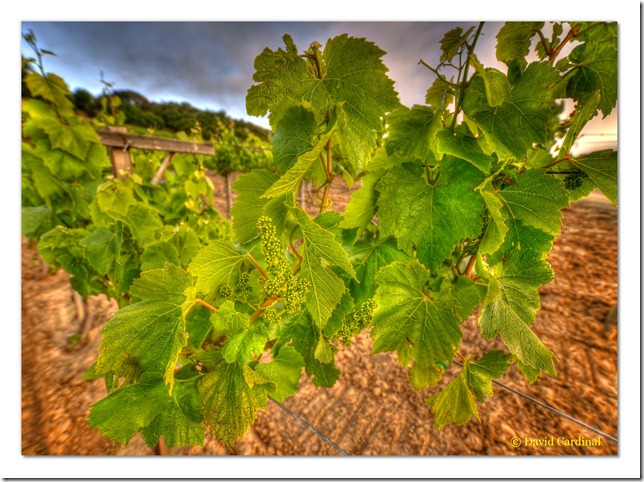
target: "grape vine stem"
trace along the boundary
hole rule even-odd
[[[201,299],[197,298],[196,297],[195,301],[205,307],[214,312],[218,311],[218,309],[205,301]]]
[[[327,162],[325,167],[326,181],[322,201],[320,207],[319,214],[322,214],[327,208],[330,189],[333,178],[332,147],[332,142],[330,137],[327,142],[326,148],[327,154]]]
[[[477,259],[475,255],[471,255],[464,273],[464,275],[470,278],[472,278],[472,272],[475,265]]]
[[[264,279],[268,279],[268,277],[264,270],[261,267],[249,252],[246,255],[250,262],[257,268],[260,273],[264,278]]]
[[[273,295],[266,299],[262,304],[251,316],[249,321],[249,325],[251,323],[259,317],[265,310],[271,306],[277,301],[278,301],[279,297],[278,295]]]

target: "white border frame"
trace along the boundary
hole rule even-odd
[[[641,226],[640,199],[641,77],[641,5],[633,0],[598,1],[594,0],[542,0],[536,3],[464,0],[443,3],[440,7],[431,2],[404,0],[356,5],[347,1],[329,0],[322,2],[273,2],[250,0],[238,2],[212,2],[212,6],[192,0],[184,0],[173,10],[146,2],[123,1],[97,2],[32,0],[24,3],[13,2],[3,5],[0,34],[5,71],[1,93],[5,110],[2,117],[8,150],[4,157],[3,176],[9,181],[1,188],[11,234],[3,237],[5,248],[3,255],[5,279],[2,292],[2,305],[7,316],[3,317],[4,393],[2,400],[1,470],[3,478],[176,478],[330,478],[600,478],[641,477],[641,390],[641,273],[640,268]],[[619,208],[619,456],[543,456],[539,457],[513,456],[349,457],[210,457],[205,457],[21,456],[20,352],[21,292],[15,277],[20,275],[20,152],[18,56],[22,21],[91,20],[157,20],[164,21],[248,20],[267,21],[302,20],[331,21],[446,21],[579,19],[587,20],[614,20],[619,22]]]

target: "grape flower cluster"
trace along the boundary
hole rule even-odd
[[[230,286],[226,285],[222,285],[220,288],[220,296],[221,296],[226,299],[231,297],[232,295],[232,289]]]
[[[305,300],[310,287],[309,281],[300,278],[292,273],[288,262],[284,256],[281,245],[276,233],[276,229],[270,218],[263,216],[258,219],[257,228],[261,235],[262,251],[264,255],[268,279],[260,279],[260,284],[265,298],[276,296],[281,298],[287,313],[293,313],[297,311]]]
[[[346,347],[350,346],[352,337],[353,337],[365,328],[371,322],[375,308],[377,307],[377,303],[372,298],[363,303],[361,307],[350,316],[345,317],[341,328],[332,339],[335,341],[341,341],[342,346],[346,348]]]
[[[240,294],[245,297],[249,295],[252,290],[249,285],[249,281],[250,277],[249,273],[243,270],[240,274],[237,288]]]

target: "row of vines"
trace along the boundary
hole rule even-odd
[[[109,160],[93,126],[74,114],[64,80],[43,70],[42,54],[31,35],[37,68],[25,79],[33,97],[23,103],[23,234],[36,240],[43,259],[69,273],[74,288],[84,297],[101,293],[117,300],[120,308],[102,330],[98,358],[85,378],[105,380],[107,396],[91,407],[90,424],[115,441],[126,444],[138,432],[151,447],[163,436],[168,446],[203,444],[207,429],[227,447],[244,435],[270,397],[281,402],[297,392],[303,370],[317,387],[331,387],[341,374],[334,358],[360,332],[370,329],[374,353],[395,352],[418,390],[436,386],[456,357],[463,369],[443,389],[427,399],[437,428],[479,417],[479,405],[493,394],[492,382],[510,369],[518,369],[532,383],[545,374],[555,376],[558,357],[531,330],[540,306],[538,288],[554,278],[547,257],[561,228],[561,210],[597,189],[617,203],[617,152],[608,149],[576,157],[570,151],[586,123],[598,114],[609,115],[617,101],[617,37],[615,24],[574,22],[510,22],[500,29],[495,55],[508,69],[486,68],[477,58],[476,47],[483,24],[450,30],[440,43],[440,62],[433,66],[421,61],[436,79],[426,93],[426,105],[402,106],[381,57],[386,53],[369,40],[341,35],[300,52],[290,36],[284,35],[284,49],[266,49],[256,57],[254,81],[245,99],[249,115],[268,115],[272,131],[271,150],[238,149],[240,140],[224,138],[214,159],[177,155],[162,184],[148,182],[161,160],[146,153],[133,159],[134,173],[125,179],[111,177]],[[267,156],[231,185],[236,194],[229,221],[214,209],[207,168],[225,174],[240,168],[226,163],[241,152]],[[480,336],[487,340],[501,339],[506,349],[462,356],[458,349],[463,335],[461,325],[476,309]],[[337,176],[359,184],[344,213],[331,210],[330,185]],[[319,194],[317,215],[311,217],[297,199],[303,182],[312,183]],[[574,103],[574,113],[562,119],[564,102]],[[574,46],[569,55],[561,55],[566,44]]]

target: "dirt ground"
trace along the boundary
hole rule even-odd
[[[353,455],[401,455],[562,454],[617,455],[618,445],[602,437],[599,447],[557,446],[557,437],[594,439],[596,434],[500,387],[495,387],[496,395],[479,407],[481,422],[473,421],[462,427],[448,426],[441,431],[433,429],[433,417],[423,401],[437,389],[416,391],[410,387],[406,372],[390,353],[370,356],[371,338],[363,332],[349,349],[341,350],[336,361],[343,374],[333,389],[316,389],[304,375],[299,392],[284,404]],[[559,357],[557,378],[547,375],[530,386],[514,366],[501,381],[613,436],[617,436],[618,413],[617,360],[618,341],[616,320],[606,316],[617,303],[617,209],[596,193],[564,210],[563,232],[549,257],[557,278],[542,288],[542,307],[532,328]],[[105,395],[102,381],[82,382],[82,375],[95,359],[101,329],[115,305],[97,296],[80,305],[73,295],[65,272],[51,273],[38,257],[34,246],[23,240],[22,271],[22,338],[22,351],[22,455],[66,454],[71,455],[154,455],[138,435],[128,446],[118,446],[89,427],[87,420],[88,407]],[[173,455],[338,455],[337,451],[317,437],[271,402],[247,435],[229,451],[208,436],[204,447],[176,448],[159,447],[157,453]],[[465,334],[460,352],[466,356],[483,347],[474,316],[461,325]],[[511,437],[539,439],[554,437],[554,447],[510,446]],[[332,186],[333,208],[342,211],[348,199],[346,187],[340,182]],[[73,338],[82,328],[78,313],[84,311],[91,328],[87,343],[75,343]],[[459,371],[451,364],[443,384]],[[223,181],[217,178],[215,186],[223,191]]]

